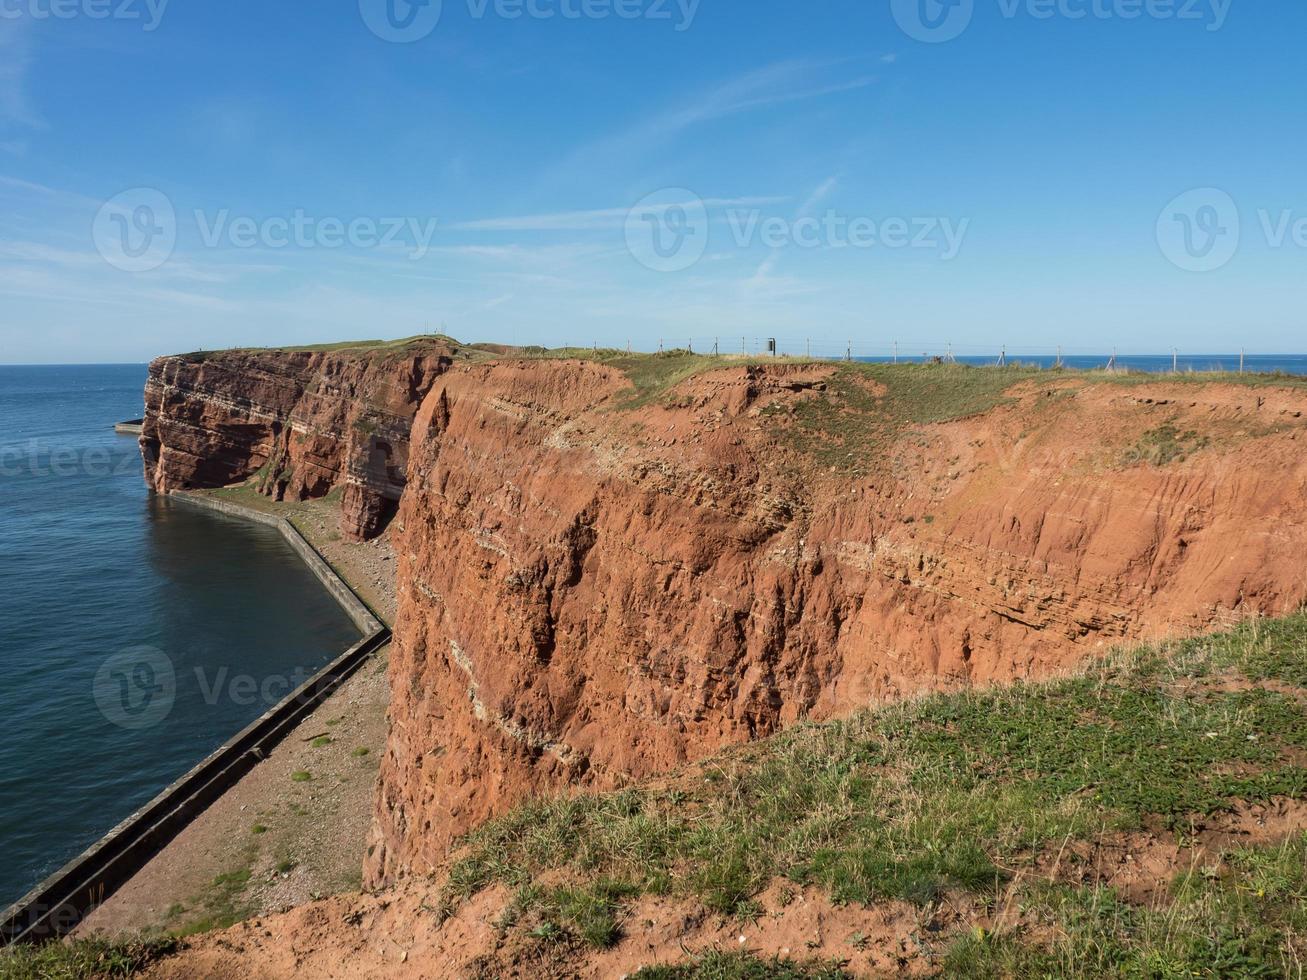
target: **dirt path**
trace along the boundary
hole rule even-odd
[[[142,870],[81,925],[78,935],[173,931],[189,933],[225,926],[251,915],[267,914],[359,887],[370,825],[377,769],[385,741],[389,692],[386,674],[389,646],[382,649],[258,766],[199,817]],[[388,535],[363,545],[344,541],[336,529],[336,507],[328,501],[284,506],[240,491],[223,497],[289,517],[350,585],[387,623],[393,623],[395,608],[394,563]]]

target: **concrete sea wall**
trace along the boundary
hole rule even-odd
[[[67,934],[94,908],[113,894],[195,818],[254,767],[390,638],[390,631],[355,594],[299,532],[287,520],[215,499],[185,495],[170,495],[170,499],[276,528],[357,625],[363,638],[131,816],[0,915],[0,944],[40,942]]]

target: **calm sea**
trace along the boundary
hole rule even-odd
[[[0,722],[0,908],[16,899],[147,801],[358,638],[358,632],[275,531],[150,497],[144,486],[136,440],[113,434],[113,422],[141,416],[145,366],[0,367]]]

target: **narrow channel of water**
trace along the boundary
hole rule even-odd
[[[113,422],[141,416],[145,366],[0,367],[0,724],[0,906],[8,904],[90,844],[359,638],[354,626],[275,530],[153,498],[145,491],[135,439],[113,434]]]

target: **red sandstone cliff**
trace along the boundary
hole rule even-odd
[[[1128,383],[1049,376],[1020,383],[1003,402],[948,421],[930,422],[931,375],[903,373],[897,381],[835,385],[837,366],[718,370],[687,379],[663,397],[634,407],[625,373],[583,361],[508,361],[456,368],[438,378],[415,421],[407,490],[396,522],[401,606],[392,665],[392,730],[382,772],[369,877],[374,884],[436,865],[450,837],[533,792],[569,785],[613,786],[807,718],[823,718],[906,692],[1050,672],[1114,645],[1298,605],[1307,595],[1307,469],[1304,391],[1181,382]]]
[[[403,489],[395,529],[401,605],[391,660],[391,730],[379,787],[369,878],[374,884],[437,864],[451,836],[534,792],[572,785],[610,787],[786,726],[924,688],[991,682],[1054,671],[1119,643],[1205,628],[1235,616],[1281,612],[1307,599],[1307,394],[1302,387],[1035,375],[1002,392],[991,374],[930,367],[854,371],[834,365],[727,367],[692,375],[699,362],[672,363],[679,384],[633,391],[631,377],[611,364],[491,355],[433,343],[377,352],[244,352],[162,359],[151,366],[143,447],[151,486],[162,491],[258,478],[266,493],[298,500],[344,486],[342,525],[357,537],[376,532]],[[648,386],[650,360],[624,365]]]
[[[341,527],[353,539],[377,534],[393,514],[405,484],[409,437],[414,413],[436,378],[453,363],[455,348],[434,339],[387,348],[304,351],[236,351],[163,357],[150,364],[145,396],[147,409],[141,442],[148,485],[158,492],[219,487],[256,477],[259,490],[276,499],[300,500],[321,497],[341,489]]]

